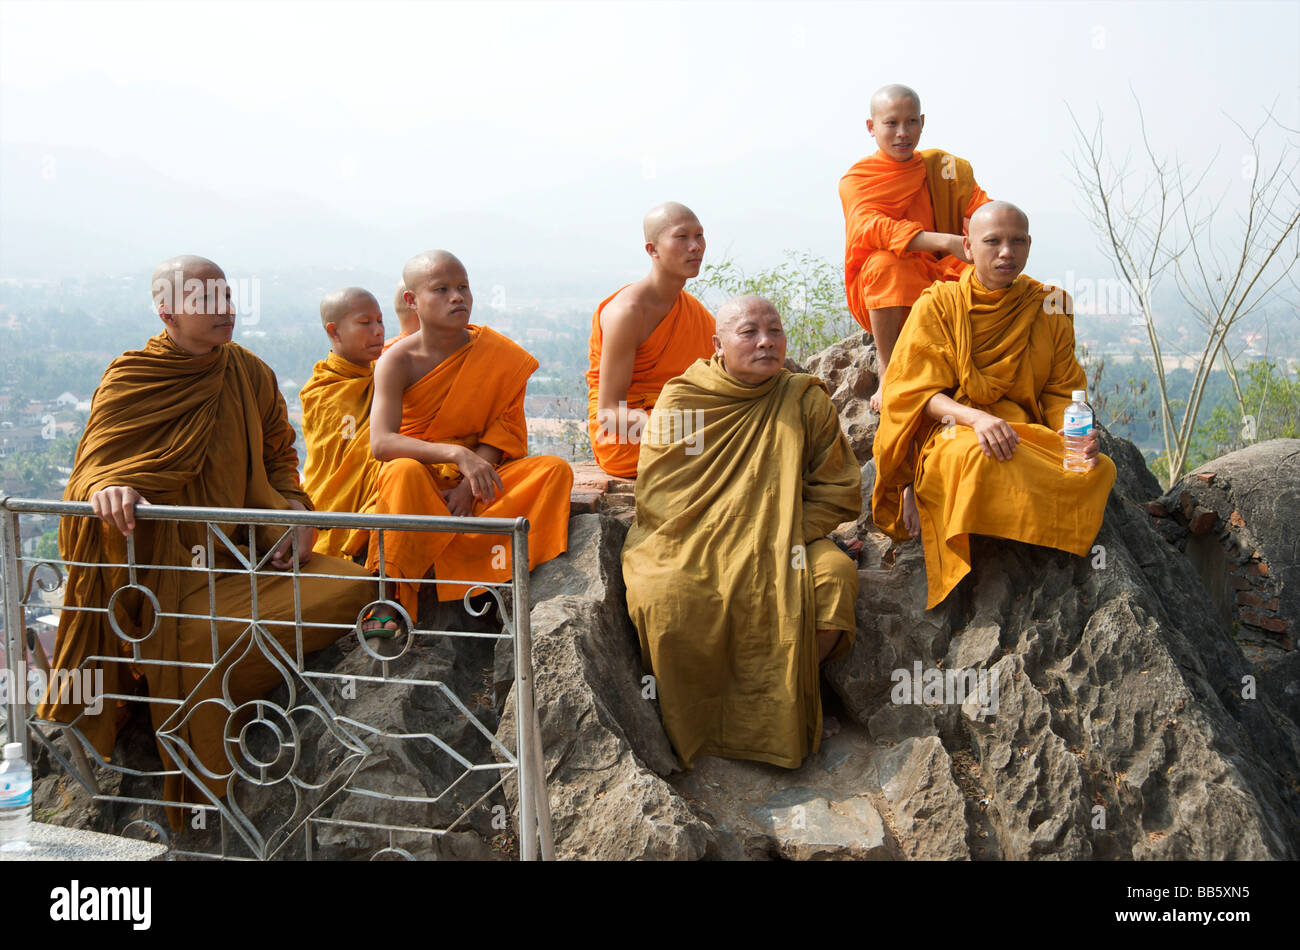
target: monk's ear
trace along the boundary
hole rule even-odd
[[[655,243],[647,241],[645,245],[645,250],[649,257],[655,259],[658,257],[657,250]]]
[[[325,327],[327,334],[332,341],[338,341],[338,324],[332,321],[326,324]]]
[[[723,356],[723,349],[719,336],[715,333],[712,337],[712,343],[716,356]]]
[[[869,134],[870,135],[874,135],[873,120],[869,115],[865,121],[866,128]]]
[[[411,291],[407,290],[403,294],[403,299],[407,306],[412,309],[415,309],[415,296]]]

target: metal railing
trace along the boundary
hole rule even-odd
[[[524,520],[139,505],[136,520],[201,523],[207,540],[192,564],[149,564],[138,561],[134,533],[126,539],[123,562],[78,562],[21,555],[21,516],[95,517],[89,504],[0,497],[0,564],[8,687],[4,711],[7,741],[38,742],[94,799],[136,809],[133,822],[154,830],[170,847],[169,856],[233,859],[316,858],[318,835],[327,828],[355,839],[387,841],[369,856],[414,858],[410,849],[472,826],[471,814],[502,793],[509,778],[516,779],[519,856],[525,860],[554,858],[551,825],[533,687],[529,617],[528,521]],[[87,711],[64,723],[37,719],[26,688],[30,678],[89,675],[91,665],[116,663],[150,671],[166,665],[200,679],[187,696],[175,698],[106,692],[93,698],[103,715],[113,715],[118,700],[173,706],[155,737],[175,766],[150,769],[135,761],[103,761],[83,731]],[[421,629],[389,592],[397,582],[383,570],[386,535],[407,531],[509,536],[511,582],[401,579],[402,583],[463,586],[465,612],[480,618],[496,603],[503,630]],[[440,638],[456,657],[458,639],[513,642],[515,741],[509,749],[444,680],[419,675],[421,651]],[[37,637],[28,630],[28,613],[75,610],[103,614],[122,645],[122,655],[88,655],[77,671],[54,671]],[[378,546],[379,576],[369,579],[302,568],[297,527],[367,529]],[[463,728],[457,739],[377,725],[348,712],[360,689],[387,690],[377,705],[392,710],[391,691],[419,698],[424,709],[437,702]],[[376,585],[377,594],[351,624],[304,620],[301,583],[309,578]],[[236,707],[223,680],[219,697],[197,695],[249,655],[274,667],[285,683],[283,705],[265,696]],[[159,618],[209,626],[212,646],[201,661],[148,659],[140,647],[159,631]],[[304,653],[304,626],[354,632],[365,672],[312,669]],[[366,788],[365,771],[379,763],[426,760],[433,755],[459,776],[439,791],[408,775],[420,789]],[[216,772],[187,746],[182,726],[197,706],[218,708],[227,715],[222,745],[230,770]],[[124,569],[126,580],[101,604],[64,606],[42,598],[65,584],[66,570]],[[206,611],[165,603],[140,580],[170,571],[206,576]],[[362,633],[362,615],[377,604],[395,609],[407,631],[375,648]],[[291,617],[263,615],[258,591],[276,577],[290,579],[294,604]],[[123,629],[114,603],[129,590],[152,606],[153,622],[148,631]],[[229,616],[217,594],[220,580],[241,575],[248,579],[248,616]],[[198,792],[203,801],[167,799],[161,791],[169,777]],[[287,570],[268,568],[273,551],[289,536],[293,562]],[[182,809],[189,819],[172,841],[163,816],[167,808]],[[258,554],[257,527],[284,528],[277,541]],[[242,625],[242,632],[222,650],[217,626]],[[113,791],[101,788],[92,762],[119,779]],[[497,803],[491,828],[502,828],[505,807]],[[363,802],[358,818],[342,806],[350,800]],[[60,731],[68,742],[66,757],[53,739]],[[424,821],[398,820],[397,813],[428,816]],[[220,818],[219,829],[206,829],[211,814]]]

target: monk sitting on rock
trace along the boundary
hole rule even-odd
[[[649,275],[621,289],[602,302],[594,314],[589,345],[589,432],[597,464],[607,473],[628,479],[636,475],[640,436],[664,383],[681,373],[697,359],[711,356],[714,319],[699,301],[683,289],[687,280],[699,274],[705,247],[703,229],[693,212],[683,205],[671,201],[655,207],[644,218],[645,249],[652,262]]]
[[[818,378],[785,370],[786,341],[779,313],[762,297],[739,297],[719,309],[712,359],[698,361],[663,388],[642,442],[636,489],[636,517],[622,553],[629,613],[639,633],[645,665],[654,675],[665,728],[685,768],[698,754],[750,759],[793,768],[818,749],[823,734],[818,663],[847,654],[855,634],[856,566],[826,535],[836,526],[860,515],[860,471],[825,387]]]
[[[1097,438],[1090,435],[1084,455],[1095,463],[1084,473],[1064,469],[1063,417],[1075,390],[1085,389],[1086,375],[1077,360],[1070,300],[1063,292],[1022,274],[1030,248],[1028,219],[1020,209],[1006,202],[991,202],[974,212],[965,246],[975,265],[956,281],[935,283],[920,296],[901,335],[885,381],[888,393],[873,450],[877,471],[871,514],[876,525],[897,540],[922,537],[928,584],[927,609],[938,605],[970,570],[970,534],[988,535],[1086,555],[1097,533],[1116,471],[1110,459],[1100,453]]]
[[[303,485],[318,511],[369,513],[374,510],[379,465],[370,451],[369,419],[373,394],[373,362],[382,353],[384,328],[378,300],[363,288],[351,287],[328,293],[320,304],[321,320],[330,341],[331,352],[325,360],[316,363],[312,375],[299,394],[303,412],[303,432],[307,450]],[[349,529],[320,530],[314,549],[319,553],[335,556],[356,555],[364,548],[369,532]]]
[[[210,549],[204,522],[135,520],[137,505],[310,510],[310,498],[299,485],[294,433],[272,369],[231,339],[236,318],[224,272],[209,259],[188,255],[165,261],[153,275],[153,298],[165,330],[112,362],[100,381],[64,497],[70,501],[88,501],[99,518],[62,518],[59,530],[60,556],[70,564],[53,665],[63,670],[102,670],[105,693],[133,695],[141,679],[151,699],[187,702],[149,704],[155,730],[172,718],[171,742],[184,749],[190,771],[202,767],[217,776],[231,773],[226,735],[238,735],[242,726],[218,700],[225,693],[236,708],[264,696],[285,677],[265,658],[280,649],[290,657],[313,652],[335,641],[377,591],[366,570],[346,560],[312,554],[313,529],[221,527],[239,549],[238,557],[217,540]],[[123,703],[108,703],[98,715],[82,717],[77,726],[105,759],[112,754]],[[82,704],[57,694],[39,708],[40,718],[69,723],[82,713]],[[169,801],[196,801],[193,788],[184,788],[167,748],[160,742]],[[285,574],[257,576],[255,600],[243,557],[260,563],[269,554],[269,567]],[[105,611],[111,600],[118,627],[139,643],[141,665],[133,661],[130,643],[115,632]],[[130,578],[126,566],[128,535],[133,539],[136,571]],[[224,780],[206,777],[213,796],[226,795]]]
[[[879,151],[857,162],[841,179],[839,186],[846,226],[844,273],[850,313],[874,336],[879,362],[879,377],[884,380],[900,329],[917,297],[935,280],[955,280],[969,268],[962,238],[966,221],[977,207],[990,200],[975,180],[970,163],[938,149],[915,151],[926,121],[917,93],[905,85],[882,86],[872,97],[866,126]],[[884,383],[870,399],[870,408],[879,413]]]
[[[407,300],[418,313],[420,329],[394,345],[377,363],[370,435],[372,453],[382,462],[378,478],[378,513],[530,519],[529,568],[566,552],[572,470],[567,462],[554,456],[528,456],[524,403],[527,380],[538,366],[537,360],[512,341],[491,329],[470,324],[472,298],[466,270],[454,255],[439,249],[416,255],[402,272]],[[383,557],[387,576],[398,579],[399,602],[413,619],[417,616],[417,584],[432,568],[438,581],[509,581],[512,577],[507,538],[495,535],[441,532],[387,532]],[[438,583],[439,600],[461,599],[471,588],[467,584]],[[369,567],[379,568],[379,546],[372,536],[368,557]]]

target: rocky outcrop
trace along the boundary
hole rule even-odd
[[[869,333],[863,332],[849,336],[808,359],[805,371],[821,378],[826,384],[840,417],[842,427],[860,463],[867,463],[871,458],[871,447],[879,420],[878,414],[869,411],[868,400],[877,387],[878,371],[878,360],[875,346]]]

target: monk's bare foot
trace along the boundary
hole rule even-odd
[[[841,726],[837,719],[831,716],[823,716],[823,727],[822,738],[825,739],[832,737],[841,731]]]
[[[882,405],[882,393],[883,387],[878,387],[876,391],[871,395],[869,402],[869,407],[871,411],[880,414]]]
[[[362,621],[361,628],[363,636],[367,639],[377,638],[390,639],[397,637],[400,630],[399,620],[396,616],[382,615],[377,611],[372,613]]]
[[[912,538],[920,538],[921,528],[918,509],[916,504],[913,486],[906,486],[903,495],[903,512],[904,526]]]

